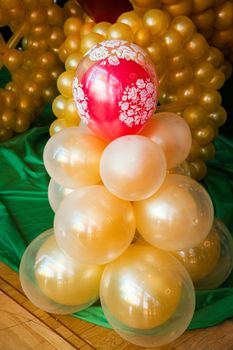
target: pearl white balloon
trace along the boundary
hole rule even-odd
[[[106,147],[101,157],[100,166],[100,173],[102,181],[108,190],[121,199],[132,201],[138,201],[147,198],[157,191],[163,182],[166,174],[166,161],[163,153],[159,146],[149,139],[143,136],[137,135],[127,135],[114,140]]]
[[[56,183],[52,178],[49,183],[48,190],[48,197],[49,203],[53,211],[56,212],[62,200],[68,195],[74,191],[74,189],[65,188],[57,183]]]

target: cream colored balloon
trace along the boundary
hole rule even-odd
[[[100,157],[107,143],[97,137],[97,136],[86,133],[80,133],[80,127],[72,127],[63,130],[51,137],[47,143],[44,150],[44,162],[46,169],[49,174],[56,182],[64,187],[73,188],[77,188],[84,185],[92,185],[100,182],[99,167]]]
[[[149,138],[161,147],[164,152],[166,159],[168,169],[173,168],[177,166],[184,161],[187,157],[190,151],[191,147],[192,138],[189,126],[183,118],[174,113],[168,112],[163,112],[159,113],[156,113],[154,117],[151,119],[143,130],[141,134]]]
[[[168,174],[161,188],[154,195],[142,201],[134,203],[135,214],[136,218],[137,228],[142,237],[151,244],[162,249],[171,251],[184,249],[198,245],[206,238],[212,226],[214,215],[212,202],[206,190],[196,181],[186,176],[174,174]]]
[[[116,197],[106,190],[105,186],[91,186],[78,189],[62,201],[55,215],[54,226],[56,236],[59,245],[66,253],[84,263],[99,264],[104,264],[115,259],[127,249],[133,239],[135,232],[135,219],[133,209],[131,203],[122,200]]]
[[[134,135],[127,135],[114,140],[106,147],[101,157],[100,166],[100,173],[102,181],[108,190],[118,197],[130,201],[136,201],[144,199],[156,192],[161,185],[166,175],[166,163],[164,155],[160,148],[153,142],[144,136]]]
[[[68,195],[74,191],[73,189],[66,188],[56,183],[52,178],[49,183],[48,190],[48,197],[49,203],[53,211],[56,212],[56,211],[60,204],[63,199]]]

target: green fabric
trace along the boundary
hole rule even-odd
[[[18,271],[20,259],[27,245],[40,233],[53,226],[53,219],[54,215],[49,205],[47,197],[47,191],[49,178],[44,167],[42,157],[43,149],[48,137],[48,126],[41,126],[46,123],[50,124],[52,116],[51,108],[47,107],[42,117],[38,119],[37,126],[19,136],[0,144],[0,259],[15,270]],[[215,142],[217,153],[215,159],[209,163],[208,174],[204,182],[213,200],[216,216],[223,220],[233,233],[233,140],[220,135]],[[197,300],[195,313],[189,328],[192,329],[211,326],[219,323],[233,316],[233,272],[222,287],[212,291],[200,291],[196,293]],[[78,313],[73,316],[106,327],[110,328],[98,303],[86,310]]]

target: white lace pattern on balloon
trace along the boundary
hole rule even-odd
[[[90,60],[95,61],[103,60],[101,63],[101,65],[105,66],[107,62],[111,65],[117,65],[120,63],[119,59],[132,60],[139,64],[152,76],[153,80],[155,79],[155,72],[153,64],[148,59],[148,57],[144,50],[132,43],[129,44],[127,41],[121,40],[111,40],[107,41],[104,41],[98,44],[89,50],[84,56],[89,56]]]
[[[120,109],[119,119],[128,126],[131,127],[135,125],[143,125],[148,119],[153,112],[155,107],[156,99],[156,93],[154,85],[148,77],[146,80],[142,79],[138,79],[135,84],[126,87],[121,100],[118,104]]]
[[[87,102],[88,98],[85,94],[82,88],[83,86],[84,85],[78,82],[78,78],[77,77],[74,79],[73,86],[73,93],[74,101],[76,102],[76,106],[78,110],[80,116],[84,124],[89,124],[90,120],[90,116]]]

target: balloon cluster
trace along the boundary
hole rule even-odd
[[[83,55],[97,44],[105,40],[126,40],[140,46],[150,55],[158,73],[160,86],[158,99],[160,104],[157,111],[165,111],[176,112],[186,120],[192,132],[192,145],[188,159],[188,166],[192,177],[198,180],[202,179],[207,171],[205,161],[214,157],[215,149],[212,142],[218,133],[218,128],[226,121],[226,112],[221,105],[221,95],[217,90],[222,87],[226,79],[230,77],[232,70],[230,62],[224,58],[223,53],[218,49],[209,45],[204,36],[197,32],[194,24],[188,17],[179,16],[172,19],[168,12],[158,9],[150,9],[143,14],[139,14],[136,10],[124,13],[118,18],[116,23],[102,22],[96,24],[88,18],[84,21],[74,17],[68,18],[64,24],[66,39],[59,49],[60,58],[65,62],[66,71],[62,73],[58,79],[58,89],[61,94],[53,101],[53,111],[57,119],[51,127],[51,135],[56,131],[54,126],[60,125],[59,130],[68,123],[74,110],[72,102],[72,83],[77,66]]]
[[[183,16],[188,16],[196,26],[199,32],[203,34],[210,44],[222,50],[224,54],[230,58],[233,62],[233,2],[228,0],[209,0],[205,1],[201,0],[131,0],[133,7],[138,13],[143,14],[149,9],[154,8],[158,8],[168,12],[172,17]]]
[[[153,115],[157,99],[157,77],[150,59],[140,47],[126,41],[110,40],[97,45],[83,58],[78,67],[73,84],[74,99],[82,119],[87,127],[82,126],[67,128],[52,136],[46,144],[44,152],[44,164],[51,178],[49,189],[49,201],[55,213],[54,228],[42,234],[31,243],[25,252],[20,265],[20,276],[22,287],[31,301],[44,310],[55,313],[69,313],[84,309],[100,299],[105,316],[114,329],[125,339],[136,345],[151,347],[166,345],[182,334],[190,323],[195,307],[194,283],[202,288],[217,287],[228,276],[233,266],[233,242],[224,225],[214,221],[213,205],[207,192],[198,182],[185,175],[177,174],[175,168],[185,160],[191,146],[191,132],[185,120],[176,114],[163,112]],[[168,173],[167,169],[173,169],[173,173]]]
[[[61,8],[51,0],[42,0],[38,1],[34,0],[0,0],[0,26],[6,31],[14,33],[6,43],[2,35],[0,35],[0,66],[5,66],[11,74],[11,81],[0,92],[0,141],[6,140],[12,136],[13,132],[19,133],[25,131],[34,120],[36,116],[42,112],[44,104],[52,101],[57,94],[56,83],[58,76],[63,72],[63,67],[57,56],[59,46],[64,40],[63,26],[64,20],[72,15],[81,16],[82,12],[80,6],[73,1],[69,1]]]

